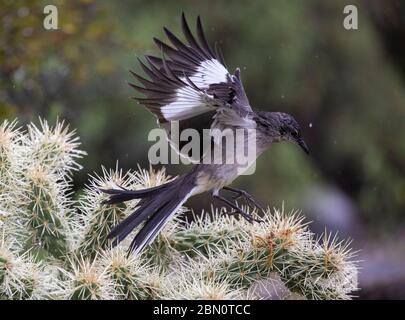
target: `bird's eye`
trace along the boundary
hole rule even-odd
[[[293,131],[292,130],[291,135],[293,138],[298,138],[299,136],[299,135],[298,131]]]

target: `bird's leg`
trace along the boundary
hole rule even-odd
[[[264,214],[265,212],[265,211],[263,207],[254,199],[252,195],[250,195],[247,191],[231,187],[227,186],[224,186],[223,189],[226,190],[230,191],[236,194],[237,195],[232,198],[235,199],[235,200],[240,198],[243,197],[248,203],[249,204],[260,209]]]
[[[236,211],[230,212],[230,214],[234,214],[237,213],[243,216],[248,222],[253,223],[253,221],[260,222],[262,222],[262,220],[253,218],[251,215],[245,212],[240,208],[236,205],[227,199],[217,194],[213,194],[212,196],[217,199],[220,200]]]

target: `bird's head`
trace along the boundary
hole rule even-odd
[[[270,137],[272,142],[287,141],[293,142],[299,146],[309,155],[309,149],[306,144],[302,137],[300,127],[297,121],[290,115],[286,113],[278,112],[260,112],[259,117],[259,122],[261,127],[265,129],[266,134]]]

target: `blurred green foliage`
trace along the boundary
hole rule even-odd
[[[246,188],[264,202],[278,205],[284,199],[289,207],[301,207],[309,189],[315,187],[334,186],[350,197],[360,216],[373,230],[403,226],[405,206],[405,121],[404,61],[390,54],[384,27],[396,19],[396,1],[351,1],[359,7],[359,31],[348,31],[342,27],[344,1],[257,0],[253,2],[221,0],[215,1],[96,1],[92,0],[70,1],[19,1],[3,0],[0,11],[0,117],[17,117],[24,123],[42,116],[48,119],[63,118],[77,128],[88,156],[82,162],[86,170],[74,179],[77,188],[81,188],[87,178],[86,173],[99,169],[101,165],[114,166],[117,158],[123,168],[135,167],[137,163],[147,167],[148,131],[156,126],[154,117],[129,98],[134,94],[126,82],[131,79],[128,69],[140,70],[135,56],[158,52],[152,41],[153,35],[163,38],[162,25],[166,26],[178,33],[180,29],[180,13],[185,10],[190,22],[200,13],[209,39],[220,43],[229,68],[241,67],[244,82],[251,104],[265,110],[290,112],[299,120],[312,155],[307,157],[293,145],[276,145],[259,159],[255,176],[240,177],[237,184]],[[59,12],[59,30],[47,31],[42,27],[43,8],[47,3],[56,5]],[[188,169],[174,166],[168,170],[175,175]],[[202,206],[200,198],[192,203],[196,209]],[[393,26],[404,31],[405,21]]]

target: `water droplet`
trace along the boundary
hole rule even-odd
[[[313,126],[313,124],[311,123],[309,123],[309,127],[312,128]]]

